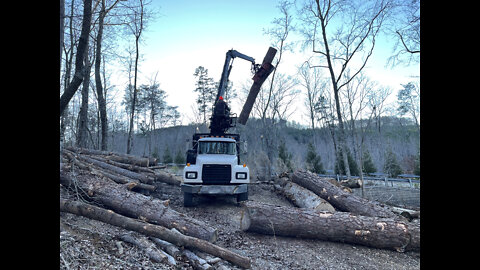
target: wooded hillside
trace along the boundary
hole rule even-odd
[[[324,170],[335,170],[335,151],[330,132],[326,127],[313,130],[290,123],[278,124],[278,129],[274,135],[276,140],[268,143],[273,145],[274,151],[274,159],[269,163],[266,148],[267,144],[261,120],[253,118],[244,127],[239,125],[235,131],[240,132],[242,140],[247,140],[247,155],[242,156],[252,170],[260,176],[266,176],[266,166],[272,165],[273,173],[280,173],[288,170],[278,149],[284,146],[288,155],[292,168],[305,168],[307,159],[308,144],[316,141],[315,152],[321,159]],[[384,172],[384,165],[389,149],[393,152],[403,173],[414,173],[419,151],[419,141],[418,132],[413,124],[408,122],[404,119],[382,117],[381,133],[374,125],[366,131],[365,145],[364,149],[368,151],[374,166],[378,172]],[[133,151],[134,155],[156,157],[161,163],[184,163],[185,153],[190,144],[189,140],[197,128],[201,131],[206,131],[206,127],[201,125],[189,125],[164,128],[153,131],[151,138],[144,134],[137,134],[134,140]],[[119,131],[111,134],[109,149],[118,152],[126,152],[127,131]],[[346,138],[351,142],[351,137]]]

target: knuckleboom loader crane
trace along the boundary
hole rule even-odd
[[[250,175],[248,167],[240,161],[240,134],[227,133],[228,129],[237,126],[237,114],[231,113],[230,108],[223,98],[225,93],[234,58],[239,57],[252,63],[252,72],[256,75],[251,79],[254,81],[241,113],[239,123],[246,124],[251,109],[262,84],[274,68],[271,63],[276,53],[276,49],[270,47],[261,65],[255,63],[255,59],[232,49],[227,51],[224,65],[215,101],[213,105],[213,111],[210,120],[209,133],[194,133],[192,139],[192,148],[187,151],[187,163],[183,171],[183,182],[181,186],[184,196],[184,206],[193,206],[193,197],[199,195],[233,195],[237,197],[237,202],[248,200],[248,185],[250,181]]]

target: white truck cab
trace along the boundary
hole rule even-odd
[[[187,164],[183,170],[183,182],[181,186],[184,196],[184,206],[193,206],[193,195],[233,195],[237,196],[237,201],[243,201],[248,199],[248,185],[250,182],[250,177],[249,170],[245,163],[242,164],[239,159],[239,135],[235,134],[225,134],[225,136],[211,136],[204,134],[195,134],[193,140],[193,149],[189,150],[187,157]]]

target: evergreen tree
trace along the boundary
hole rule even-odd
[[[392,148],[388,148],[386,154],[384,168],[384,173],[388,174],[391,177],[396,177],[403,172],[397,160],[396,156],[391,149]]]
[[[321,161],[321,157],[315,153],[314,147],[313,147],[312,143],[309,143],[308,146],[307,154],[306,158],[307,170],[312,171],[310,172],[324,174],[325,172],[323,165]]]
[[[174,159],[174,163],[179,164],[184,164],[186,163],[185,154],[183,153],[179,150],[176,154]]]
[[[288,169],[291,173],[293,170],[293,165],[291,161],[292,157],[292,153],[288,153],[284,140],[282,140],[279,145],[278,148],[278,156],[279,158]]]
[[[345,175],[345,167],[343,163],[341,148],[337,151],[337,153],[335,163],[335,174]],[[359,174],[359,169],[349,149],[347,147],[347,158],[350,170],[350,175],[353,176],[358,176]]]
[[[368,150],[365,150],[363,153],[363,165],[362,163],[363,171],[364,173],[368,174],[376,172],[377,170],[373,162],[370,154]]]
[[[196,88],[194,91],[198,93],[198,96],[196,101],[198,105],[199,112],[203,117],[204,124],[207,124],[207,115],[216,97],[215,84],[212,78],[208,77],[208,69],[205,69],[202,65],[196,68],[194,75],[197,79],[196,84]]]
[[[164,152],[163,159],[163,163],[165,164],[169,163],[173,163],[173,159],[168,146],[167,146]]]
[[[416,158],[415,157],[415,162],[414,169],[413,173],[417,175],[420,175],[420,151],[418,151],[418,154]]]

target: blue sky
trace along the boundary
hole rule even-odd
[[[241,1],[227,0],[220,1],[168,0],[152,0],[152,7],[160,12],[154,21],[149,23],[148,27],[143,36],[144,41],[140,48],[143,59],[139,67],[140,74],[139,83],[148,83],[148,79],[158,71],[157,79],[160,83],[160,87],[166,91],[168,95],[167,101],[170,105],[179,106],[179,111],[184,115],[183,124],[187,124],[193,119],[191,106],[195,101],[196,95],[193,91],[195,87],[195,79],[193,75],[195,68],[201,65],[209,70],[209,76],[218,81],[221,75],[226,52],[232,48],[256,59],[260,63],[271,44],[270,38],[263,34],[263,29],[272,27],[273,19],[280,16],[276,0],[245,0]],[[367,73],[384,85],[388,84],[396,90],[400,87],[399,83],[408,83],[408,75],[419,75],[419,65],[408,67],[399,67],[393,70],[384,67],[386,59],[389,55],[391,49],[388,42],[382,41],[379,45],[368,65]],[[251,78],[250,63],[241,59],[235,59],[230,77],[236,89]],[[285,54],[282,66],[282,72],[294,75],[297,66],[305,60],[305,55],[297,50],[296,54]],[[239,114],[241,109],[239,100],[230,101],[233,111]],[[292,117],[298,122],[304,122],[300,110]],[[297,106],[302,106],[304,97],[300,95]],[[293,16],[297,15],[292,11]]]

